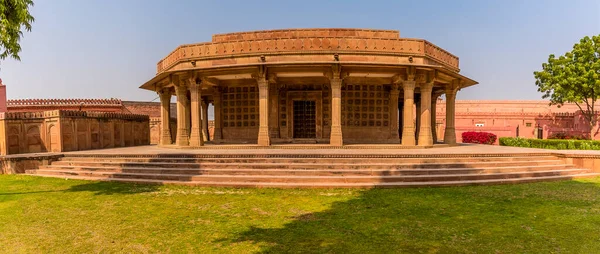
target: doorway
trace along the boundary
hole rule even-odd
[[[316,105],[315,101],[301,100],[299,101],[293,101],[293,138],[316,138]]]

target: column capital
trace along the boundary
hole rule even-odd
[[[444,86],[444,93],[447,95],[456,95],[456,94],[460,88],[460,84],[463,82],[459,79],[456,79],[451,82],[451,83]]]
[[[175,86],[175,91],[177,96],[182,96],[186,94],[184,93],[186,93],[188,89],[187,86],[183,85],[178,85],[180,86]]]
[[[403,82],[402,81],[402,86],[405,91],[408,90],[414,90],[416,86],[416,81],[412,80],[414,81],[407,80]]]
[[[391,94],[395,94],[398,95],[400,91],[400,85],[396,83],[393,83],[391,86],[390,94],[391,92]]]
[[[424,83],[420,83],[419,86],[422,91],[431,91],[433,87],[433,82],[426,82]]]
[[[349,76],[349,74],[344,72],[342,72],[342,68],[340,64],[335,64],[331,66],[331,72],[326,72],[325,71],[324,76],[329,79],[331,83],[338,82],[342,83],[340,82],[344,79]]]

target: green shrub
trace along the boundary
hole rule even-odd
[[[530,147],[530,144],[528,139],[518,138],[513,138],[503,137],[499,139],[499,143],[501,146],[505,146],[524,147]]]
[[[498,139],[501,146],[525,147],[536,148],[549,149],[572,150],[600,150],[600,141],[590,140],[575,140],[553,139],[530,139],[518,138],[506,137],[502,137]]]

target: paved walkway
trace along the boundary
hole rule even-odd
[[[292,145],[287,145],[279,149],[276,146],[266,149],[255,148],[251,149],[239,149],[240,145],[231,145],[232,149],[227,149],[227,145],[220,145],[215,149],[211,149],[207,147],[200,149],[191,149],[169,148],[160,147],[153,145],[121,148],[117,148],[69,152],[66,154],[293,154],[313,154],[317,153],[332,154],[496,154],[519,153],[557,153],[580,154],[600,155],[600,151],[562,151],[542,149],[512,147],[488,145],[464,144],[452,147],[442,146],[425,149],[409,149],[385,148],[386,145],[373,149],[348,146],[343,149],[328,149],[321,145],[317,145],[313,148],[309,145],[298,145],[298,149],[294,149]],[[370,148],[379,145],[369,145]]]

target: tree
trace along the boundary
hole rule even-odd
[[[34,5],[33,0],[0,0],[0,53],[0,59],[4,60],[6,57],[11,57],[17,60],[20,60],[19,52],[21,51],[20,40],[23,35],[22,29],[24,28],[28,31],[31,31],[31,25],[34,21],[33,16],[29,13],[29,8]]]
[[[542,71],[536,71],[534,74],[538,91],[544,93],[542,97],[545,99],[550,98],[550,105],[556,105],[561,106],[565,103],[573,103],[577,105],[581,111],[590,128],[590,138],[594,137],[594,128],[597,124],[598,120],[598,111],[595,107],[600,95],[600,35],[590,37],[586,36],[573,46],[573,50],[557,58],[552,53],[549,57],[548,62],[542,64]]]

